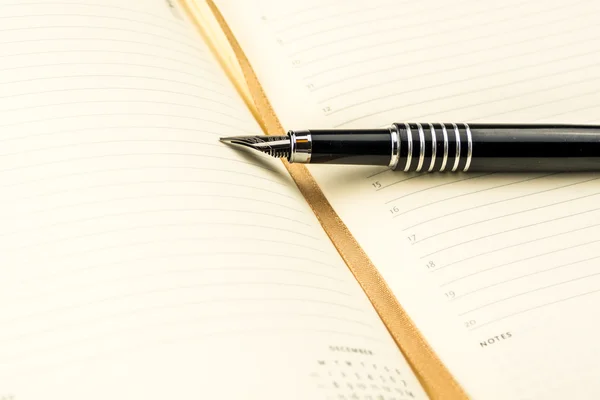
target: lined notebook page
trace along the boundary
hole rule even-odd
[[[49,1],[0,1],[0,275],[0,398],[20,399],[311,398],[352,395],[358,389],[371,396],[424,397],[391,338],[278,160],[254,158],[217,142],[221,135],[255,134],[261,131],[200,39],[173,4],[162,0],[128,1],[107,0]]]
[[[598,392],[595,337],[599,331],[587,311],[600,300],[600,223],[600,182],[595,175],[404,175],[382,169],[312,166],[311,171],[340,215],[371,257],[449,367],[475,398],[562,398]],[[256,0],[244,10],[225,0],[218,2],[249,56],[286,129],[383,126],[393,122],[598,122],[600,79],[600,34],[596,28],[600,5],[593,1],[509,1],[498,3],[463,0],[449,1],[346,1],[304,2]]]

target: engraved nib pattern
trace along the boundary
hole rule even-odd
[[[245,146],[265,153],[277,158],[289,158],[291,151],[291,142],[289,136],[237,136],[233,137],[220,138],[221,143],[222,142]]]

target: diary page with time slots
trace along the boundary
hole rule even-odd
[[[600,392],[596,359],[598,326],[590,314],[600,300],[600,181],[597,175],[529,174],[402,174],[382,168],[313,165],[309,168],[333,205],[446,364],[470,393],[483,398],[561,398]],[[492,2],[468,0],[442,1],[290,1],[252,0],[242,7],[236,1],[218,0],[218,5],[248,56],[285,129],[380,127],[395,122],[531,122],[597,123],[600,104],[600,33],[597,28],[600,5],[594,1],[521,1]]]
[[[0,399],[28,400],[41,399],[339,398],[355,395],[400,399],[425,397],[421,388],[363,292],[335,250],[279,160],[258,160],[219,143],[219,136],[260,133],[260,129],[197,32],[171,0],[0,1],[0,296]]]

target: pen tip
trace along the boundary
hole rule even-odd
[[[270,155],[277,158],[285,157],[289,157],[291,149],[290,146],[290,139],[286,136],[243,136],[223,137],[219,138],[219,141],[224,143],[244,146]]]

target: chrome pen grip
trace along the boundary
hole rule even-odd
[[[396,123],[391,125],[391,146],[396,149],[390,158],[390,169],[407,172],[466,172],[482,171],[505,172],[539,172],[544,171],[573,172],[596,171],[600,170],[600,127],[588,125],[554,124],[540,124],[446,123]]]
[[[473,151],[473,144],[472,135],[469,125],[453,123],[393,123],[390,128],[392,146],[396,153],[391,156],[390,169],[407,172],[467,172],[471,166]]]

